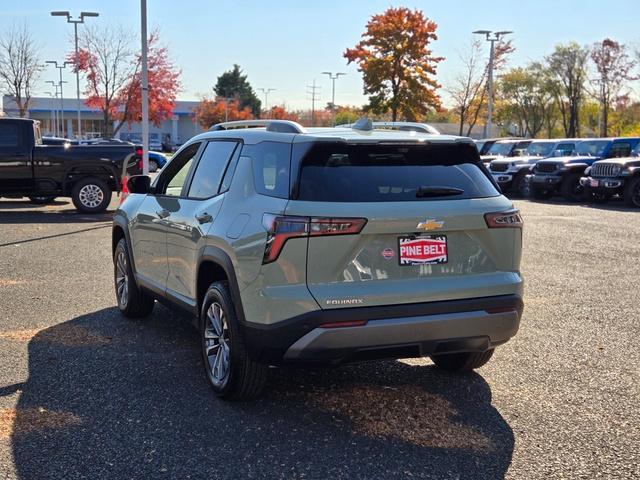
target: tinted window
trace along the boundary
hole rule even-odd
[[[576,147],[576,154],[583,156],[602,156],[606,147],[610,142],[606,140],[597,140],[595,141],[584,141],[579,143]]]
[[[289,198],[291,144],[287,143],[267,142],[262,142],[255,145],[247,146],[243,148],[242,155],[251,157],[254,176],[254,183],[257,192],[265,195],[282,198]]]
[[[572,154],[571,153],[575,150],[575,144],[571,143],[566,143],[564,144],[560,144],[556,147],[555,151],[559,153],[556,154],[563,156],[567,156]]]
[[[526,150],[525,155],[530,156],[545,156],[545,157],[550,155],[554,147],[554,143],[548,142],[532,142]]]
[[[19,143],[20,132],[19,125],[15,123],[4,123],[0,122],[0,147],[18,147],[20,142]]]
[[[213,141],[208,143],[199,161],[190,187],[188,196],[192,198],[210,198],[218,193],[221,180],[229,160],[233,152],[237,145],[237,143],[229,141]]]
[[[612,147],[609,156],[612,158],[617,158],[630,156],[631,150],[631,145],[626,142],[615,142]]]
[[[510,142],[511,143],[503,143],[495,142],[491,147],[488,152],[489,155],[493,155],[508,156],[511,151],[513,147],[514,143]]]
[[[328,144],[318,144],[312,148],[302,161],[299,188],[299,199],[312,201],[343,202],[423,201],[433,199],[465,199],[500,195],[478,165],[476,153],[465,145],[397,146]],[[451,195],[433,194],[443,189],[459,192]]]

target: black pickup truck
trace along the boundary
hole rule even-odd
[[[75,146],[67,144],[61,145],[43,145],[38,122],[30,119],[0,118],[0,197],[29,197],[33,203],[47,203],[58,197],[70,197],[78,210],[89,213],[97,213],[106,210],[112,198],[112,192],[121,190],[121,180],[124,175],[133,175],[141,173],[141,148],[133,145],[99,145]]]

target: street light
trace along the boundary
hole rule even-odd
[[[499,41],[502,36],[513,33],[512,31],[503,31],[493,32],[489,30],[477,30],[471,33],[485,36],[486,41],[490,42],[490,53],[488,71],[488,83],[487,87],[488,91],[487,121],[485,127],[484,137],[486,138],[491,137],[492,133],[493,94],[494,47],[495,42]]]
[[[53,136],[58,136],[59,132],[58,125],[58,114],[57,110],[55,106],[55,102],[52,98],[51,103],[51,114],[52,122]],[[50,84],[54,87],[55,95],[48,92],[50,96],[57,99],[58,95],[58,91],[59,85],[57,82],[51,81],[46,81],[46,83]]]
[[[59,83],[60,87],[61,109],[60,114],[61,130],[63,138],[65,129],[64,124],[64,101],[62,84],[68,82],[63,82],[62,77],[62,70],[66,68],[66,66],[71,64],[74,62],[66,62],[66,61],[59,65],[57,61],[46,61],[47,64],[52,64],[55,68],[59,69]]]
[[[324,71],[326,72],[322,72],[322,74],[325,74],[329,76],[329,77],[332,81],[332,101],[331,105],[332,113],[332,126],[336,127],[335,126],[335,81],[341,76],[343,76],[347,74],[345,73],[338,72],[334,74],[333,72]]]
[[[78,24],[84,24],[84,17],[97,17],[100,15],[95,12],[81,12],[79,19],[74,20],[68,11],[52,11],[50,16],[57,16],[66,17],[68,23],[72,23],[74,26],[75,50],[76,89],[77,97],[77,137],[80,138],[81,134],[81,124],[80,101],[80,92],[79,71],[77,63],[79,54],[78,41]]]
[[[271,92],[277,90],[274,88],[258,88],[258,90],[262,91],[264,95],[265,101],[265,112],[267,113],[267,117],[268,119],[270,115],[268,109],[268,94]]]

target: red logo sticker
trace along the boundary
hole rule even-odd
[[[399,238],[399,245],[400,265],[414,265],[437,264],[446,263],[448,259],[447,242],[445,236],[432,236],[434,237],[410,238],[412,237]]]
[[[384,258],[386,259],[390,259],[394,257],[395,255],[395,251],[391,248],[385,248],[381,253]]]

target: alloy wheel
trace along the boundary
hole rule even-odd
[[[81,188],[79,192],[78,197],[82,205],[88,208],[96,208],[103,202],[104,198],[104,193],[101,188],[97,185],[93,184],[87,184]]]
[[[119,251],[116,257],[116,289],[118,301],[120,307],[126,307],[128,300],[129,289],[127,263],[127,257],[123,251]]]
[[[208,363],[209,372],[211,379],[215,386],[219,387],[224,385],[229,377],[230,367],[230,344],[229,331],[224,310],[219,303],[215,302],[211,304],[206,313],[204,336],[204,346],[206,359]]]

